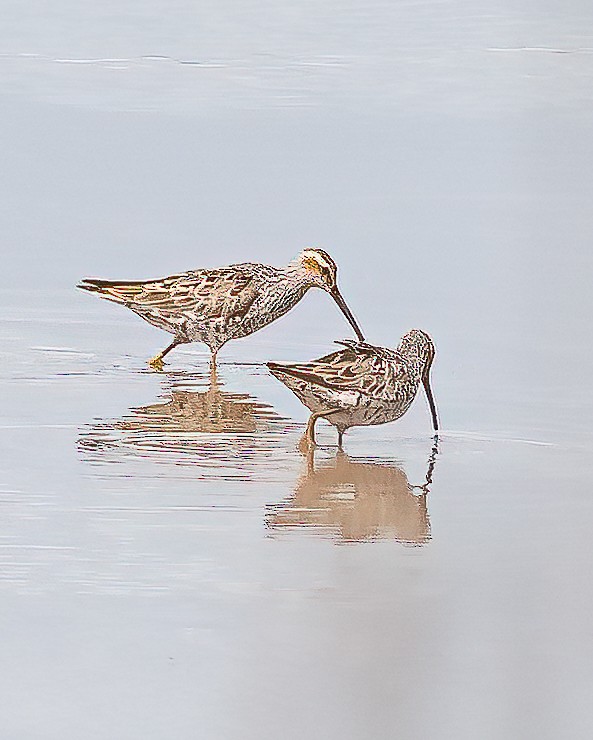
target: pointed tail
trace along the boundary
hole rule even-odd
[[[142,282],[104,280],[91,278],[84,278],[77,286],[77,288],[90,292],[99,294],[100,297],[122,304],[127,304],[131,302],[143,292],[144,283]]]

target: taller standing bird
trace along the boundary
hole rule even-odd
[[[309,288],[317,287],[329,292],[351,325],[360,341],[365,339],[337,286],[337,266],[328,253],[320,249],[304,249],[288,266],[281,268],[255,263],[242,263],[216,269],[198,269],[160,279],[141,281],[115,281],[86,278],[77,287],[97,293],[103,298],[126,306],[148,322],[174,335],[174,341],[150,361],[150,366],[161,369],[165,355],[180,344],[198,341],[208,345],[215,363],[217,353],[226,342],[252,334],[285,314],[301,300]]]

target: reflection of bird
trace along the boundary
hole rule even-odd
[[[274,532],[300,528],[319,534],[336,533],[342,541],[358,541],[382,539],[394,539],[404,543],[422,545],[430,539],[430,524],[427,506],[427,496],[438,449],[436,443],[432,450],[424,485],[412,487],[402,469],[393,464],[357,461],[340,452],[332,463],[314,470],[312,449],[309,455],[308,472],[300,480],[290,501],[269,507],[265,523]],[[421,492],[416,496],[413,488],[419,488]]]
[[[229,340],[244,337],[262,328],[283,315],[298,303],[310,287],[318,287],[330,293],[352,326],[360,341],[364,338],[337,286],[337,266],[327,253],[319,249],[306,249],[285,268],[277,268],[261,264],[243,263],[217,269],[200,269],[156,280],[138,281],[114,281],[89,278],[83,280],[78,287],[97,294],[109,300],[126,306],[150,323],[174,335],[174,341],[151,361],[152,366],[161,369],[164,356],[177,345],[197,341],[205,343],[210,349],[214,360],[219,349]]]
[[[396,351],[350,340],[341,342],[346,348],[307,363],[298,364],[268,363],[269,370],[289,388],[312,412],[307,427],[305,442],[315,445],[314,428],[317,418],[322,417],[337,427],[340,447],[344,431],[350,427],[380,424],[398,419],[409,409],[422,379],[431,410],[434,429],[438,430],[437,413],[431,389],[429,376],[435,350],[431,338],[421,330],[413,329],[402,338]]]
[[[133,430],[158,431],[164,433],[189,432],[220,433],[252,433],[256,431],[259,419],[264,419],[268,416],[272,416],[271,409],[258,402],[247,394],[228,393],[221,390],[215,366],[211,366],[210,384],[207,390],[201,393],[187,390],[172,390],[170,400],[164,403],[159,403],[133,409],[133,416],[120,422],[120,429]]]
[[[263,454],[267,461],[281,449],[280,441],[293,427],[274,412],[272,408],[249,395],[222,391],[218,380],[215,366],[211,366],[209,387],[204,391],[198,392],[187,389],[188,382],[196,377],[180,373],[167,375],[167,379],[173,379],[174,384],[168,401],[131,409],[131,413],[119,420],[97,422],[80,436],[79,449],[97,461],[121,460],[121,454],[145,457],[149,455],[163,461],[171,460],[176,464],[197,464],[218,469],[228,468],[221,476],[227,475],[229,466],[233,468],[235,477],[240,477],[248,472]]]

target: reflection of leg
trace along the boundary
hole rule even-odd
[[[176,339],[166,348],[164,350],[149,361],[149,365],[154,368],[158,370],[163,370],[163,358],[173,349],[181,343]]]
[[[314,465],[315,458],[314,455],[314,447],[310,446],[310,447],[302,452],[306,455],[307,466],[307,470],[308,474],[312,474],[315,472]]]
[[[211,357],[209,369],[210,369],[210,389],[213,390],[218,387],[218,380],[216,360],[216,353],[213,353]]]

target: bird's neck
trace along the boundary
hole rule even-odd
[[[419,381],[423,374],[427,363],[427,359],[413,350],[405,349],[400,347],[395,351],[406,364],[410,377],[415,381]]]
[[[419,382],[424,372],[425,366],[426,365],[425,361],[420,358],[416,357],[408,357],[407,360],[409,366],[412,372],[414,380]]]
[[[310,283],[303,279],[303,274],[296,269],[286,268],[278,269],[273,279],[270,280],[266,290],[262,292],[260,299],[267,306],[267,311],[275,315],[279,316],[289,310],[297,304],[305,294],[310,286]]]

